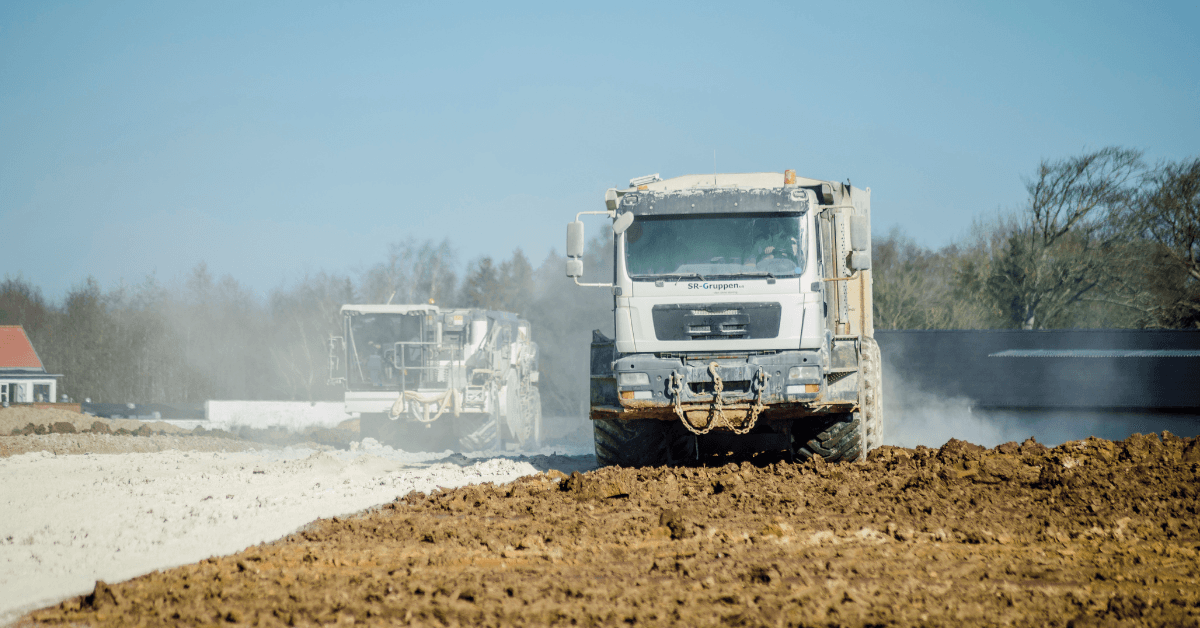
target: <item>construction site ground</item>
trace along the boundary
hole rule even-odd
[[[553,470],[502,483],[409,494],[354,515],[321,519],[278,541],[119,582],[97,582],[91,592],[23,616],[19,625],[292,625],[365,624],[452,626],[558,625],[901,626],[1019,625],[1096,626],[1200,626],[1200,442],[1163,433],[1115,442],[1097,439],[1068,442],[1050,450],[1031,440],[987,449],[954,439],[939,449],[882,447],[860,464],[790,463],[777,459],[708,460],[702,466],[642,469],[608,468],[570,475]]]

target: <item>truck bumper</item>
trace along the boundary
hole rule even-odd
[[[709,414],[715,402],[716,380],[721,382],[721,405],[726,416],[736,420],[747,415],[753,406],[760,402],[767,408],[759,414],[760,419],[769,421],[796,418],[827,412],[847,410],[857,402],[857,398],[845,399],[829,386],[830,375],[820,352],[797,350],[757,355],[660,357],[653,354],[626,354],[611,363],[611,370],[594,369],[591,381],[591,419],[679,419],[677,409],[696,419]]]

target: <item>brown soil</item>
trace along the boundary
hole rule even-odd
[[[568,477],[554,471],[500,487],[488,485],[409,497],[355,517],[317,521],[306,530],[275,543],[113,585],[97,584],[95,592],[31,614],[22,623],[147,624],[195,625],[219,623],[274,625],[349,623],[437,625],[790,625],[999,625],[1200,625],[1200,520],[1197,516],[1200,442],[1163,433],[1116,442],[1091,439],[1048,449],[1032,441],[988,450],[956,440],[936,450],[883,447],[862,464],[727,464],[720,467],[634,470],[609,468]]]
[[[52,433],[55,425],[61,423],[68,423],[78,432],[89,430],[98,422],[114,433],[122,429],[132,432],[144,426],[155,433],[186,433],[188,430],[160,421],[149,422],[129,419],[107,419],[56,408],[38,408],[30,406],[13,406],[6,408],[0,408],[0,435],[6,436],[22,430],[31,424],[45,429],[45,433]]]

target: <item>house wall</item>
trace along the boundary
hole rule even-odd
[[[35,385],[48,387],[47,403],[55,400],[57,393],[57,382],[55,378],[39,379],[8,379],[0,378],[0,403],[6,402],[10,404],[17,403],[31,403],[35,401],[34,395]]]

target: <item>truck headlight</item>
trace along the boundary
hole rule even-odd
[[[789,369],[788,376],[789,379],[819,379],[819,367],[808,367],[794,366]]]
[[[649,385],[649,378],[647,373],[632,373],[626,372],[618,374],[618,384],[623,387],[626,386],[644,386]]]

